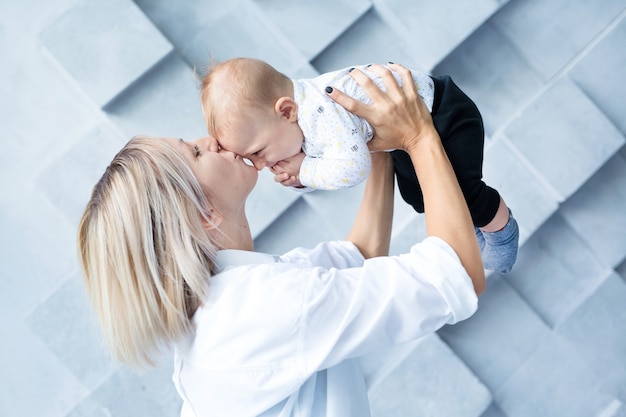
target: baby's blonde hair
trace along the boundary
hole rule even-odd
[[[201,79],[201,102],[206,125],[210,134],[219,139],[222,129],[227,128],[230,124],[245,121],[246,116],[259,109],[264,110],[271,108],[279,97],[293,94],[290,79],[267,63],[261,60],[250,58],[234,58],[211,66],[207,72]]]
[[[169,348],[192,330],[190,318],[206,298],[208,281],[214,267],[216,248],[203,226],[209,206],[206,196],[183,156],[166,141],[144,137],[134,137],[115,157],[95,187],[80,222],[78,234],[78,249],[86,288],[108,343],[116,359],[135,367],[155,364],[155,355]]]

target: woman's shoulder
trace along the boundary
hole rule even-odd
[[[215,263],[217,272],[211,277],[212,296],[216,296],[227,287],[242,286],[239,291],[247,290],[255,281],[261,287],[265,282],[272,281],[282,275],[279,279],[285,282],[286,276],[297,276],[301,279],[301,275],[310,273],[311,269],[321,268],[326,269],[334,268],[339,269],[357,267],[363,265],[364,257],[352,242],[337,240],[322,242],[311,248],[299,247],[292,249],[281,255],[275,255],[259,252],[236,250],[222,250],[217,252]]]
[[[336,240],[332,241],[321,242],[312,248],[306,248],[300,247],[292,249],[280,257],[281,262],[293,263],[304,266],[331,268],[347,268],[361,266],[365,259],[353,243],[346,241]]]

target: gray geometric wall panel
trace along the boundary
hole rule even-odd
[[[488,417],[569,416],[626,417],[626,167],[626,82],[626,0],[523,0],[429,1],[421,0],[187,0],[52,0],[43,2],[0,2],[0,46],[4,59],[0,72],[0,119],[4,131],[0,165],[0,323],[4,338],[0,366],[5,377],[0,388],[0,415],[67,417],[100,416],[177,416],[181,403],[171,382],[171,357],[167,354],[157,368],[138,374],[115,363],[109,356],[85,298],[77,261],[75,239],[78,220],[93,186],[116,151],[135,134],[196,138],[205,135],[196,74],[212,61],[239,56],[262,57],[290,77],[306,77],[355,64],[396,62],[437,75],[449,74],[480,108],[486,131],[484,178],[502,193],[519,222],[522,244],[517,265],[509,275],[488,274],[488,286],[474,317],[415,342],[361,358],[369,382],[373,416],[451,416]],[[337,192],[296,193],[275,183],[271,174],[263,171],[246,207],[257,249],[273,253],[345,236],[358,207],[363,185]],[[404,203],[396,191],[391,253],[402,253],[426,234],[424,218]]]

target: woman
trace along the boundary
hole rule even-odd
[[[210,137],[191,142],[174,139],[133,138],[116,157],[95,188],[79,227],[79,248],[87,289],[113,352],[119,359],[132,365],[151,364],[157,353],[175,346],[174,382],[184,403],[183,416],[369,416],[366,386],[356,357],[373,350],[412,340],[472,315],[485,284],[480,255],[468,209],[428,112],[418,97],[407,69],[393,64],[391,68],[402,75],[404,87],[400,88],[389,71],[377,66],[371,68],[384,78],[388,93],[383,93],[362,73],[353,70],[353,75],[374,101],[369,107],[334,90],[328,93],[335,101],[369,121],[377,131],[370,150],[397,148],[406,150],[412,159],[425,196],[428,238],[403,256],[387,257],[393,207],[393,168],[388,153],[374,153],[372,170],[355,223],[346,241],[325,242],[312,249],[297,248],[279,257],[252,252],[253,243],[245,213],[245,202],[257,179],[257,171],[233,153],[221,150]]]

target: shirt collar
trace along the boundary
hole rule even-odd
[[[281,261],[279,256],[256,252],[230,249],[217,251],[215,261],[216,271],[218,273],[230,268],[240,266],[257,264],[276,263]]]

